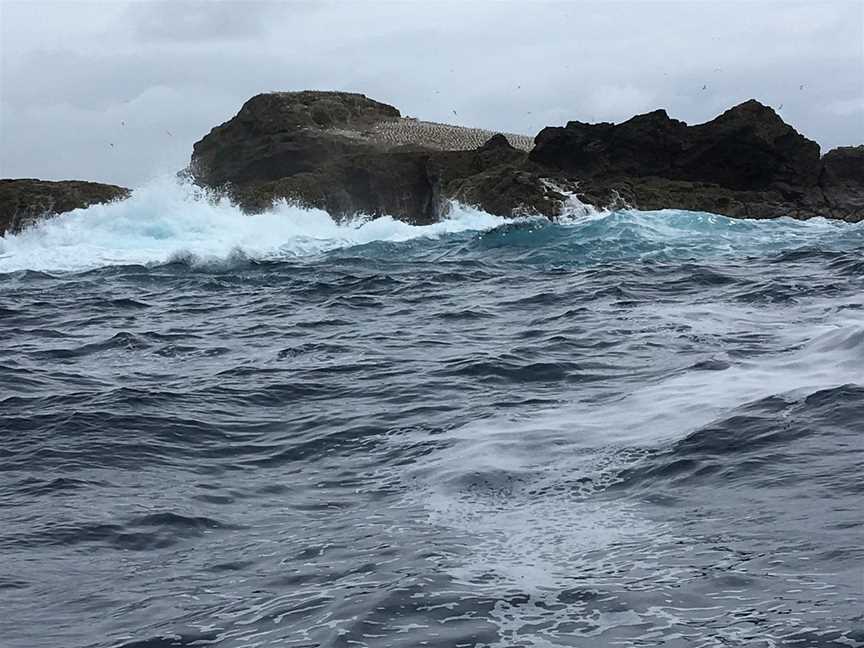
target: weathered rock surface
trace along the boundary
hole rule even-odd
[[[129,190],[119,186],[80,181],[46,181],[34,179],[0,179],[0,235],[7,233],[17,233],[41,218],[97,204],[122,199],[129,195]]]
[[[398,110],[354,93],[309,92],[260,94],[245,103],[236,117],[215,128],[194,146],[190,169],[194,178],[202,185],[227,191],[245,210],[259,211],[281,198],[325,209],[334,215],[385,214],[417,223],[430,223],[439,219],[450,197],[462,197],[493,213],[512,212],[525,202],[528,209],[551,214],[543,191],[505,191],[491,194],[466,182],[475,175],[477,186],[501,186],[518,184],[518,172],[527,162],[527,151],[514,148],[503,136],[476,149],[463,144],[477,141],[481,131],[402,118]],[[482,176],[494,168],[497,179]]]
[[[823,216],[855,221],[864,219],[864,146],[837,149],[820,158],[819,146],[798,133],[769,108],[751,99],[704,124],[689,126],[659,110],[617,124],[572,122],[540,131],[531,148],[526,137],[404,119],[397,109],[355,93],[309,92],[259,94],[245,103],[236,117],[215,128],[194,146],[190,171],[199,184],[227,191],[245,210],[264,210],[280,197],[327,210],[334,215],[387,214],[415,223],[432,223],[444,214],[451,198],[505,217],[532,212],[552,217],[560,213],[567,191],[575,191],[585,202],[596,205],[625,204],[643,209],[680,208],[751,218]]]
[[[531,159],[544,166],[565,170],[580,177],[611,176],[638,177],[660,177],[671,180],[712,183],[729,189],[747,191],[767,189],[779,183],[800,187],[816,185],[820,170],[819,144],[806,139],[782,121],[772,109],[751,100],[729,110],[708,123],[694,126],[672,119],[662,110],[634,117],[620,124],[569,122],[564,128],[545,128],[537,137]]]
[[[860,203],[864,195],[864,181],[861,176],[863,146],[833,150],[821,159],[818,145],[799,134],[770,108],[751,100],[730,109],[710,122],[693,126],[669,118],[663,110],[637,116],[618,125],[571,122],[562,128],[545,128],[538,136],[530,158],[545,168],[580,179],[581,190],[594,197],[617,195],[630,205],[645,209],[676,208],[706,211],[737,217],[756,218],[822,216],[856,221],[864,218]]]
[[[819,188],[832,217],[850,221],[859,221],[864,219],[864,173],[864,144],[853,147],[842,147],[829,151],[822,159],[823,166],[819,182]]]

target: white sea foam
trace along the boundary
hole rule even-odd
[[[403,242],[418,239],[435,239],[451,234],[488,231],[511,221],[456,202],[452,203],[445,219],[432,225],[414,226],[387,216],[337,222],[323,210],[302,208],[282,201],[262,214],[248,215],[225,199],[215,200],[200,189],[167,176],[135,190],[128,200],[75,210],[44,221],[16,235],[0,236],[0,272],[31,270],[54,272],[77,271],[122,264],[158,265],[175,259],[196,260],[204,264],[233,259],[276,260],[297,258],[377,242]],[[755,254],[824,243],[847,247],[864,244],[864,226],[817,219],[804,222],[782,219],[768,222],[735,220],[712,214],[667,210],[653,212],[602,210],[583,203],[571,192],[556,223],[557,234],[575,244],[585,259],[603,260],[675,257],[683,259],[726,254]],[[550,224],[545,220],[526,219],[541,226],[527,231],[527,237]],[[542,236],[535,240],[542,254],[550,240]],[[580,261],[568,256],[555,262]]]
[[[263,214],[246,215],[228,201],[211,199],[199,189],[171,178],[163,178],[134,191],[128,200],[75,210],[45,221],[19,234],[0,237],[0,272],[11,272],[23,269],[45,271],[75,271],[120,264],[161,264],[175,258],[192,256],[204,261],[229,258],[239,252],[252,259],[292,258],[379,241],[397,242],[472,230],[486,230],[501,225],[505,219],[455,203],[444,221],[428,226],[415,226],[387,217],[359,219],[346,223],[337,223],[325,211],[298,207],[282,202]]]
[[[590,221],[603,219],[611,214],[613,210],[610,208],[598,208],[592,205],[585,203],[581,200],[576,192],[568,190],[549,180],[544,180],[544,183],[548,188],[566,196],[561,208],[558,221],[562,224],[573,225],[583,224]]]
[[[500,600],[493,613],[501,634],[501,645],[554,646],[557,625],[573,626],[573,619],[582,618],[594,634],[610,627],[646,622],[635,611],[630,618],[605,618],[578,602],[563,607],[556,596],[572,587],[603,587],[602,573],[620,560],[626,569],[639,569],[614,554],[615,547],[639,546],[645,556],[671,539],[671,530],[656,520],[648,518],[634,501],[590,497],[591,488],[600,490],[654,447],[680,440],[714,421],[732,415],[738,407],[775,395],[801,400],[816,391],[851,383],[864,384],[864,318],[854,308],[828,325],[805,307],[793,318],[742,306],[739,312],[727,305],[723,310],[703,314],[699,335],[735,335],[756,323],[775,336],[780,354],[730,361],[726,370],[673,370],[660,380],[634,382],[631,391],[604,398],[595,393],[574,392],[569,403],[515,419],[506,417],[482,419],[435,437],[443,447],[427,455],[411,474],[411,500],[427,510],[429,524],[447,528],[466,538],[466,555],[447,570],[456,581],[490,588],[490,593],[518,592],[530,595],[527,603],[515,606]],[[687,313],[655,311],[653,318],[678,322]],[[594,549],[607,564],[595,564]]]

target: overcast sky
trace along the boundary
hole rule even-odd
[[[0,176],[81,179],[137,186],[152,177],[185,167],[193,144],[216,125],[232,117],[249,96],[271,90],[330,89],[356,91],[397,106],[404,115],[533,135],[545,125],[560,125],[569,120],[616,121],[660,107],[689,123],[705,122],[732,105],[752,97],[769,104],[801,132],[827,148],[864,142],[864,0],[837,2],[551,2],[415,1],[183,2],[53,2],[0,0]]]

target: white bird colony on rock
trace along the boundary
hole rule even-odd
[[[329,132],[349,137],[392,146],[407,145],[416,145],[438,150],[471,150],[483,145],[498,132],[487,130],[419,120],[409,117],[395,120],[388,120],[377,123],[371,130],[363,131],[343,129],[330,129]],[[501,133],[514,148],[530,151],[533,146],[533,138],[525,135],[508,133]]]

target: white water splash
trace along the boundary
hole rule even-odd
[[[427,226],[410,225],[388,216],[336,223],[327,212],[278,202],[270,211],[249,216],[225,199],[215,200],[199,188],[168,176],[135,190],[127,200],[72,211],[42,222],[16,235],[0,236],[0,273],[30,270],[53,272],[81,271],[112,265],[157,265],[179,259],[204,264],[241,259],[264,260],[294,259],[377,242],[397,243],[419,239],[434,239],[463,232],[484,232],[514,221],[453,201],[444,220]],[[672,210],[650,212],[599,210],[581,202],[576,194],[565,192],[568,197],[554,225],[539,217],[519,219],[534,224],[519,236],[506,239],[526,248],[536,244],[543,262],[567,263],[575,260],[574,253],[588,260],[610,260],[673,257],[684,259],[727,254],[757,254],[826,243],[845,248],[864,245],[864,226],[820,219],[803,222],[784,218],[771,221],[744,221],[711,214]],[[554,243],[564,242],[563,257],[543,257],[551,249],[547,228],[554,228]],[[438,258],[457,251],[454,247]]]
[[[126,200],[72,211],[42,222],[18,234],[0,237],[0,272],[31,270],[59,272],[84,270],[111,265],[134,264],[161,264],[176,258],[194,257],[204,261],[229,258],[238,253],[251,259],[277,259],[310,255],[378,241],[399,242],[425,237],[436,238],[446,234],[475,230],[488,230],[504,223],[504,219],[463,205],[453,204],[447,219],[433,225],[415,226],[387,217],[337,223],[324,210],[303,208],[281,202],[265,213],[248,216],[228,201],[211,199],[199,188],[164,177],[137,190]]]
[[[608,216],[613,212],[613,208],[598,208],[592,205],[585,203],[581,200],[576,192],[567,189],[547,179],[542,182],[547,188],[566,196],[566,198],[561,206],[561,211],[558,217],[558,221],[563,224],[576,225],[596,220],[600,220]]]

